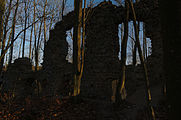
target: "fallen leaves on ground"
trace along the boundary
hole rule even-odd
[[[71,102],[68,97],[62,98],[64,99],[45,97],[41,97],[43,98],[27,98],[23,101],[24,100],[14,102],[9,105],[6,102],[3,106],[1,103],[0,116],[0,120],[51,120],[86,120],[95,120],[95,111],[92,106],[91,103],[86,102],[76,103],[76,104]]]
[[[0,102],[0,120],[96,120],[96,107],[94,102],[88,101],[81,101],[77,103],[75,103],[69,98],[71,97],[65,97],[62,99],[58,98],[58,96],[54,96],[56,97],[40,97],[42,98],[34,97],[35,98],[28,97],[23,100],[16,100],[12,101]],[[159,106],[154,107],[157,119],[158,120],[167,120],[167,109],[165,109],[165,105],[161,104],[157,105]],[[139,113],[137,119],[138,120],[145,120],[147,112],[146,114],[146,109],[138,111]]]

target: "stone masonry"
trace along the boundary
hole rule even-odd
[[[92,11],[91,16],[86,25],[86,44],[85,61],[85,65],[82,83],[81,84],[81,95],[88,97],[98,98],[99,99],[110,100],[112,93],[112,91],[111,84],[113,80],[117,80],[119,77],[120,66],[118,57],[119,51],[119,47],[118,28],[118,24],[116,20],[115,13],[115,6],[110,3],[112,2],[104,2],[95,7]]]
[[[23,98],[27,97],[29,95],[33,95],[34,91],[34,87],[33,84],[35,79],[33,75],[34,74],[32,70],[32,65],[30,59],[26,58],[19,58],[14,61],[14,63],[12,63],[8,66],[7,70],[4,75],[4,81],[3,88],[3,92],[10,94],[11,98],[13,95],[16,99]]]
[[[89,13],[87,18],[86,29],[86,38],[85,65],[82,82],[81,83],[81,95],[85,97],[90,97],[99,99],[110,100],[112,94],[112,90],[111,85],[112,81],[119,79],[120,68],[120,64],[118,59],[119,47],[118,29],[118,25],[122,23],[125,17],[125,8],[122,6],[116,6],[109,2],[102,2],[97,6],[91,9]],[[47,93],[52,94],[61,93],[65,86],[65,76],[67,76],[66,79],[73,82],[73,71],[72,65],[65,60],[67,53],[68,49],[68,45],[66,41],[66,31],[71,29],[73,27],[75,19],[74,12],[71,12],[64,16],[62,21],[58,22],[55,26],[54,30],[50,30],[50,38],[45,48],[44,55],[44,59],[43,68],[47,75],[47,83],[49,84],[45,90],[50,91]],[[151,62],[148,63],[150,68],[150,76],[153,76],[150,81],[160,81],[162,72],[162,46],[160,32],[160,23],[159,19],[154,18],[159,18],[158,5],[154,0],[140,0],[138,4],[134,4],[137,20],[146,23],[146,35],[151,38],[152,42],[152,54],[149,58]],[[130,21],[133,20],[131,11],[130,13]],[[138,69],[132,70],[136,73],[141,73],[138,71],[134,71]],[[133,76],[136,75],[132,73]]]
[[[68,62],[66,59],[66,58],[68,51],[68,44],[66,40],[66,31],[70,29],[71,29],[72,25],[71,26],[70,17],[68,20],[65,15],[63,22],[61,21],[56,24],[54,29],[50,31],[50,37],[45,47],[44,56],[43,66],[43,70],[46,74],[46,78],[43,82],[45,86],[44,86],[43,90],[45,95],[49,95],[51,96],[56,94],[59,95],[63,95],[68,94],[67,91],[70,91],[66,89],[69,85],[69,82],[72,81],[73,78],[72,73],[73,68],[72,64],[68,63]],[[72,15],[67,15],[70,16]]]

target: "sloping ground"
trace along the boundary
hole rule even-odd
[[[0,95],[0,120],[148,120],[147,117],[148,116],[146,106],[145,90],[144,85],[144,80],[139,80],[133,81],[129,80],[127,86],[132,89],[127,89],[127,100],[123,104],[119,106],[106,102],[99,100],[95,100],[94,98],[90,99],[77,100],[79,101],[75,103],[72,97],[68,97],[60,98],[59,96],[51,97],[40,97],[42,98],[34,97],[32,98],[28,96],[25,100],[23,99],[16,99],[16,101],[11,98],[11,95],[3,94],[5,95]],[[166,105],[163,100],[162,91],[161,89],[162,87],[160,83],[158,83],[151,86],[152,98],[157,120],[168,120],[167,115],[167,110]]]
[[[129,97],[128,101],[133,103],[132,104],[128,104],[126,103],[118,107],[119,106],[111,106],[111,107],[107,104],[103,102],[97,102],[94,100],[82,100],[78,102],[73,102],[73,100],[68,97],[61,99],[57,97],[52,98],[46,97],[40,99],[36,98],[32,99],[28,98],[23,101],[12,102],[10,101],[6,102],[1,101],[0,108],[0,120],[103,120],[147,120],[147,114],[146,109],[142,103],[145,99],[141,100],[141,97],[139,93],[141,91],[137,91],[134,95]],[[155,120],[168,120],[166,115],[167,111],[166,112],[165,106],[162,101],[162,104],[158,104],[154,106],[157,119]],[[133,101],[134,101],[136,102],[134,104]],[[137,98],[133,97],[137,96]]]
[[[80,102],[79,104],[74,104],[67,98],[60,100],[61,99],[57,97],[55,98],[51,98],[31,99],[27,99],[24,101],[14,103],[14,102],[10,104],[9,108],[8,105],[8,103],[4,103],[4,106],[1,102],[0,119],[1,120],[5,120],[3,119],[12,120],[53,120],[83,120],[88,119],[86,120],[91,120],[95,119],[95,113],[92,107],[91,103]]]
[[[145,89],[143,85],[142,86],[138,86],[135,91],[132,95],[128,95],[127,100],[122,108],[116,111],[118,115],[119,114],[123,114],[125,116],[126,120],[148,120],[148,112],[146,106],[146,102]],[[156,120],[168,120],[167,112],[168,112],[167,106],[165,102],[165,100],[162,94],[161,90],[161,86],[158,84],[159,85],[152,86],[151,89],[152,97],[152,101],[153,107],[155,112]]]
[[[12,95],[5,94],[0,96],[0,120],[148,120],[147,117],[148,116],[146,106],[145,90],[144,85],[144,81],[139,79],[138,80],[134,80],[129,79],[126,84],[128,89],[127,90],[127,100],[123,104],[119,106],[115,106],[110,103],[105,102],[100,100],[95,100],[94,98],[90,99],[84,99],[77,102],[76,103],[69,97],[60,98],[59,96],[51,97],[40,97],[42,98],[34,97],[32,98],[28,96],[25,100],[21,98],[22,99],[16,99],[16,101],[12,99]],[[157,120],[168,120],[167,114],[168,108],[167,110],[166,105],[163,100],[162,92],[161,87],[162,89],[161,82],[152,84],[151,88],[152,98]]]

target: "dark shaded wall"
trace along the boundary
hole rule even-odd
[[[67,95],[69,91],[68,89],[69,83],[73,78],[72,73],[73,66],[66,60],[66,57],[68,53],[68,44],[66,40],[67,34],[66,36],[66,31],[70,29],[72,25],[69,24],[73,23],[69,21],[70,19],[65,22],[63,21],[61,21],[56,24],[54,29],[50,31],[50,38],[45,47],[44,55],[43,70],[44,71],[46,75],[46,79],[45,79],[42,81],[44,85],[43,91],[46,91],[42,94],[53,96],[51,95]],[[66,21],[66,16],[65,15],[65,19]]]
[[[180,110],[181,102],[180,104],[181,98],[180,93],[181,85],[181,81],[180,77],[181,73],[180,67],[181,69],[181,61],[180,63],[181,55],[181,50],[180,48],[181,42],[181,1],[179,0],[167,1],[169,0],[160,0],[160,5],[161,5],[160,9],[161,13],[162,33],[163,37],[163,42],[164,62],[164,68],[165,74],[167,77],[167,96],[170,107],[169,114],[169,119],[175,120],[180,118]],[[170,8],[172,9],[168,9],[168,5]]]
[[[34,72],[32,70],[32,64],[29,58],[19,58],[15,60],[13,64],[12,62],[9,66],[8,64],[7,70],[4,74],[4,78],[3,88],[1,92],[7,93],[8,94],[12,97],[16,99],[20,99],[25,98],[30,95],[35,95],[35,86],[37,86],[32,84],[36,82],[35,81],[36,77]]]
[[[102,99],[106,100],[111,99],[112,91],[112,82],[113,80],[117,80],[119,77],[120,66],[118,57],[119,51],[118,25],[117,19],[115,16],[115,6],[111,5],[113,4],[109,2],[103,2],[93,9],[89,17],[88,21],[86,25],[86,41],[85,62],[85,66],[84,70],[83,79],[81,83],[81,95],[88,97],[94,97],[92,98]]]
[[[154,3],[150,9],[151,13],[148,19],[145,19],[144,22],[146,25],[146,33],[147,37],[151,39],[152,50],[152,54],[149,59],[148,62],[148,68],[150,71],[151,72],[150,76],[151,80],[151,83],[158,83],[163,82],[164,77],[163,74],[163,46],[161,32],[161,26],[160,15],[159,6],[158,2],[154,2]]]

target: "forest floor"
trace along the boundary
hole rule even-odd
[[[123,108],[121,109],[119,114],[123,114],[126,118],[126,120],[148,120],[148,110],[146,106],[147,106],[145,91],[145,88],[142,84],[141,86],[138,86],[134,92],[130,95],[127,96],[126,102]],[[155,112],[156,120],[168,120],[168,116],[167,115],[168,111],[166,101],[162,93],[161,87],[162,88],[160,84],[157,84],[151,87],[152,100],[152,104]]]
[[[147,110],[146,105],[145,94],[143,86],[139,86],[136,91],[129,96],[127,96],[127,98],[126,102],[119,106],[117,106],[111,105],[113,109],[107,109],[106,107],[111,107],[106,103],[102,101],[96,102],[95,100],[83,99],[79,100],[78,102],[74,102],[74,100],[70,97],[59,98],[58,96],[52,97],[42,97],[40,98],[36,97],[32,98],[28,97],[24,100],[8,100],[8,96],[1,97],[0,106],[0,120],[100,120],[100,114],[96,113],[99,112],[103,115],[109,117],[109,118],[103,120],[147,120]],[[151,92],[152,90],[152,95],[154,108],[156,117],[157,119],[155,120],[168,120],[167,116],[167,112],[166,105],[163,98],[162,97],[160,88],[162,88],[158,85],[153,87],[152,86]],[[100,109],[96,109],[98,108],[98,105]]]

